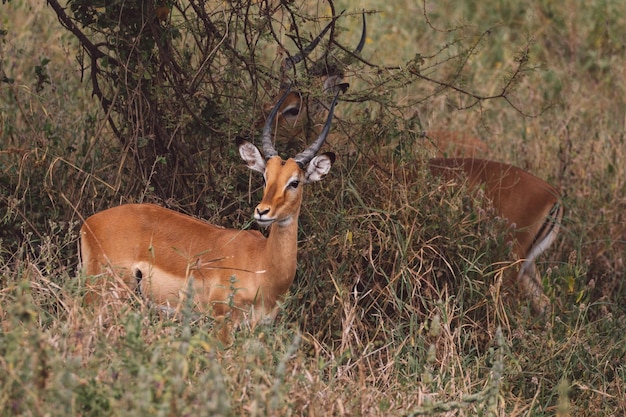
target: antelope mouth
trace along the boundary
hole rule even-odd
[[[274,223],[275,219],[257,218],[255,220],[259,226],[265,228],[271,226],[272,223]]]

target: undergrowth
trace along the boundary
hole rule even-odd
[[[381,415],[616,416],[626,414],[626,315],[624,141],[624,5],[594,0],[583,13],[575,0],[557,8],[550,2],[447,5],[428,2],[407,4],[405,8],[372,0],[364,3],[370,23],[363,60],[381,64],[377,68],[361,63],[347,69],[351,95],[340,105],[334,128],[339,159],[326,180],[307,189],[300,219],[298,275],[275,323],[235,332],[232,345],[224,347],[214,337],[211,320],[186,308],[174,318],[143,302],[113,303],[95,311],[84,305],[84,278],[78,268],[77,231],[84,218],[98,210],[130,201],[154,201],[232,228],[246,226],[260,197],[261,179],[251,179],[229,145],[230,129],[209,159],[198,137],[197,171],[185,179],[193,191],[184,202],[169,198],[180,192],[173,184],[166,192],[132,176],[136,155],[121,144],[76,71],[76,42],[59,28],[44,4],[13,0],[2,6],[0,41],[0,287],[0,415],[20,415]],[[553,310],[543,321],[533,317],[508,278],[510,249],[504,242],[506,222],[493,216],[480,196],[431,176],[424,167],[428,154],[423,131],[442,128],[482,137],[489,149],[483,157],[513,163],[553,183],[564,195],[566,214],[558,240],[537,262]],[[257,134],[248,105],[260,109],[267,85],[249,96],[222,97],[218,124]],[[531,65],[507,98],[479,101],[406,74],[421,64],[422,73],[484,96],[496,94],[526,48]],[[360,29],[359,11],[338,2],[335,7],[352,13],[340,38],[348,45]],[[156,159],[144,171],[153,177],[166,167],[182,177],[168,159]],[[462,67],[448,66],[468,44],[476,46]],[[324,3],[298,4],[301,13],[326,13]],[[274,57],[260,56],[268,80]],[[42,45],[41,34],[54,42]]]

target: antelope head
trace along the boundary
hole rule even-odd
[[[328,103],[312,97],[300,90],[290,88],[294,83],[290,78],[290,73],[295,73],[296,65],[305,60],[320,42],[322,38],[334,25],[340,15],[332,19],[313,41],[297,55],[285,58],[281,67],[281,86],[277,97],[282,97],[282,101],[270,103],[264,110],[268,111],[271,105],[273,109],[280,103],[277,113],[277,124],[280,130],[278,137],[290,139],[298,134],[307,123],[328,107]],[[349,59],[340,61],[329,56],[329,49],[321,58],[313,62],[307,75],[311,78],[316,86],[315,90],[319,91],[326,97],[346,92],[349,87],[349,83],[344,82],[345,69],[349,63]],[[366,24],[365,15],[363,15],[362,34],[359,43],[351,55],[355,56],[360,54],[365,43],[366,35]],[[331,39],[331,43],[335,41]]]
[[[330,106],[327,119],[322,131],[314,142],[304,150],[292,158],[282,159],[278,154],[272,142],[271,128],[281,107],[290,94],[288,88],[274,107],[265,124],[262,135],[262,153],[257,147],[246,141],[238,139],[238,145],[241,157],[247,164],[249,168],[263,174],[265,182],[264,194],[262,200],[255,209],[254,216],[260,226],[265,227],[275,224],[282,226],[293,224],[293,220],[297,219],[302,201],[302,186],[323,179],[330,169],[335,160],[335,155],[331,152],[316,155],[324,143],[330,129],[334,110],[338,97],[337,92]]]

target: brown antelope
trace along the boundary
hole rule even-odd
[[[296,65],[305,60],[316,47],[324,36],[335,24],[341,14],[332,19],[308,46],[295,56],[286,58],[281,64],[281,85],[277,97],[282,97],[288,89],[291,89],[279,109],[276,122],[277,126],[277,131],[276,135],[277,141],[287,142],[300,134],[321,115],[328,105],[320,100],[291,87],[295,84],[290,78],[290,73],[295,72]],[[344,82],[344,73],[347,63],[343,63],[335,59],[330,59],[328,49],[323,56],[311,64],[307,76],[314,80],[320,92],[326,97],[331,96],[339,92],[345,92],[350,85]],[[360,54],[365,43],[366,35],[366,24],[365,15],[363,14],[361,37],[359,43],[351,55],[355,56]],[[265,107],[264,112],[268,113],[270,109],[275,107],[275,101]]]
[[[271,142],[271,127],[286,93],[269,116],[262,133],[262,147],[264,158],[258,148],[246,141],[238,140],[239,153],[249,168],[263,174],[265,181],[263,198],[254,211],[254,216],[258,224],[270,230],[267,238],[258,231],[225,229],[153,204],[128,204],[105,210],[88,218],[80,230],[80,248],[85,275],[97,277],[94,291],[106,291],[105,277],[116,278],[130,291],[136,291],[145,299],[164,308],[177,308],[185,297],[191,296],[194,308],[202,312],[212,313],[220,324],[227,316],[231,319],[220,333],[221,340],[228,340],[230,323],[236,325],[245,320],[253,326],[263,319],[273,320],[277,313],[277,304],[285,295],[293,281],[296,271],[298,218],[303,197],[303,185],[323,179],[329,171],[336,157],[331,153],[317,154],[328,134],[337,97],[332,102],[324,129],[311,145],[293,158],[281,159]]]
[[[308,124],[315,124],[315,120],[322,114],[327,104],[293,88],[279,110],[277,117],[277,140],[281,142],[287,142],[304,132]],[[442,129],[435,129],[424,132],[425,141],[423,145],[439,156],[472,157],[485,153],[488,149],[484,141],[471,135]],[[329,62],[329,50],[322,57],[313,63],[307,75],[311,78],[325,97],[340,91],[345,93],[349,87],[349,83],[344,82],[345,69],[350,63],[336,60]],[[281,97],[288,87],[292,86],[293,82],[289,80],[289,74],[295,70],[295,66],[307,58],[310,53],[315,49],[325,34],[333,27],[340,15],[332,19],[301,53],[283,60],[281,67],[282,80],[280,89],[276,97]],[[365,15],[363,14],[361,39],[351,55],[356,56],[361,53],[366,41],[367,29]],[[268,114],[275,105],[271,102],[265,106],[264,112]],[[336,145],[343,140],[330,138],[326,141]]]
[[[429,166],[431,173],[451,181],[465,181],[470,190],[482,188],[485,196],[490,202],[496,214],[506,220],[513,230],[508,240],[513,244],[512,253],[522,263],[517,274],[517,282],[523,294],[529,298],[533,312],[538,315],[543,314],[548,310],[550,304],[543,292],[541,280],[536,270],[535,259],[551,245],[558,233],[563,215],[563,210],[558,191],[548,183],[519,168],[506,164],[493,161],[470,158],[459,158],[445,159],[429,159]]]
[[[509,240],[513,245],[513,254],[521,263],[517,276],[517,281],[522,293],[530,299],[532,309],[535,314],[542,314],[549,308],[549,302],[543,292],[542,285],[536,270],[535,259],[548,248],[557,236],[563,214],[563,210],[557,190],[542,180],[523,170],[507,164],[473,158],[487,150],[486,144],[481,140],[472,136],[456,134],[445,130],[433,130],[424,134],[438,155],[467,156],[471,158],[431,159],[428,166],[433,174],[442,176],[449,180],[463,178],[467,181],[470,189],[483,188],[486,198],[490,200],[497,215],[507,219],[508,223],[514,230]],[[306,109],[306,95],[293,91],[282,108],[283,118],[278,121],[290,127],[293,123],[290,118],[296,118],[303,114],[312,113]],[[365,38],[365,20],[364,18],[362,39],[356,52],[360,54]],[[330,72],[323,74],[311,74],[325,80],[337,74]],[[343,72],[340,79],[343,83]]]

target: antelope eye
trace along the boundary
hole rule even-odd
[[[298,187],[300,183],[300,181],[299,180],[295,180],[289,183],[289,187],[294,188],[294,189]]]
[[[293,106],[295,107],[291,107],[284,110],[282,114],[285,117],[295,117],[299,115],[300,111],[299,106]]]

